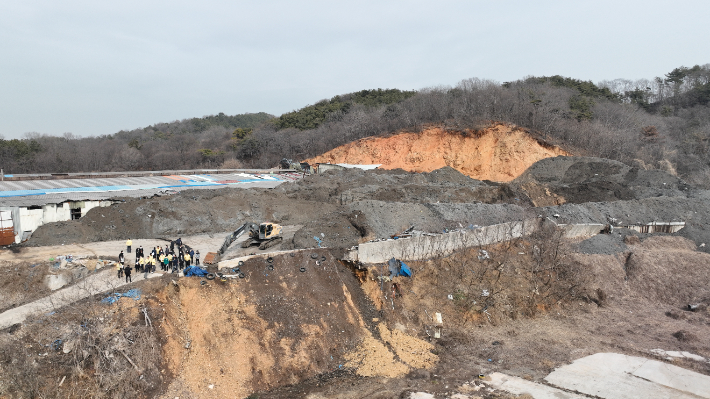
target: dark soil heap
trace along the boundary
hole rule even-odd
[[[620,162],[606,159],[589,157],[559,157],[539,160],[510,184],[528,197],[535,206],[542,206],[569,203],[581,203],[638,199],[661,196],[678,197],[685,197],[690,186],[677,177],[661,170],[647,170],[626,165]]]
[[[684,221],[689,224],[679,233],[699,244],[710,241],[710,233],[705,227],[710,221],[709,192],[694,189],[676,177],[662,171],[641,169],[605,159],[582,157],[557,157],[540,160],[509,185],[472,179],[447,166],[429,173],[417,173],[400,170],[382,170],[366,171],[350,169],[309,176],[295,182],[285,183],[274,189],[229,189],[184,191],[169,197],[130,199],[107,208],[94,208],[77,221],[47,224],[38,229],[26,245],[49,245],[133,238],[174,237],[181,235],[232,231],[247,221],[269,221],[285,225],[303,225],[291,242],[285,242],[281,248],[309,248],[313,247],[346,248],[374,238],[387,238],[412,226],[417,230],[434,233],[453,229],[487,225],[540,216],[560,215],[559,223],[610,223],[611,218],[630,224],[657,222]]]

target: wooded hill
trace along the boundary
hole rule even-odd
[[[529,129],[535,134],[576,154],[604,157],[648,168],[660,168],[672,171],[692,183],[710,187],[710,64],[690,68],[679,67],[661,77],[636,81],[620,79],[595,83],[560,76],[534,77],[502,83],[475,78],[464,80],[454,87],[425,88],[416,92],[393,89],[366,90],[337,96],[276,117],[263,113],[229,116],[222,114],[160,124],[98,137],[80,138],[67,134],[62,137],[52,137],[31,133],[23,140],[0,140],[0,158],[7,173],[150,170],[208,167],[275,167],[282,158],[298,160],[314,156],[346,143],[365,137],[391,134],[401,130],[418,131],[427,125],[436,124],[454,131],[483,128],[493,121],[510,122]]]

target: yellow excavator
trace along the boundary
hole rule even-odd
[[[241,248],[246,248],[252,245],[258,244],[260,250],[263,250],[278,244],[283,241],[282,232],[282,226],[274,223],[265,222],[258,225],[252,222],[245,224],[244,228],[249,230],[249,238],[241,244]]]

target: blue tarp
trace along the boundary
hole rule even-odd
[[[202,277],[207,275],[208,273],[206,270],[196,266],[189,266],[183,270],[183,273],[185,277],[195,276]]]
[[[135,300],[139,300],[141,297],[141,293],[139,289],[132,289],[124,293],[114,293],[107,297],[102,300],[103,303],[107,303],[112,304],[118,301],[119,297],[127,297],[132,298]]]
[[[412,273],[409,267],[404,262],[400,261],[400,271],[399,275],[401,276],[410,277],[412,276]]]
[[[388,262],[388,269],[390,273],[390,277],[403,276],[407,277],[411,277],[412,275],[411,269],[403,262],[395,258],[391,258]]]

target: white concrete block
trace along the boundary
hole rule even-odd
[[[608,399],[665,398],[685,399],[710,398],[710,377],[669,364],[654,360],[613,353],[598,353],[577,360],[571,364],[557,369],[545,378],[550,383],[564,388]]]

